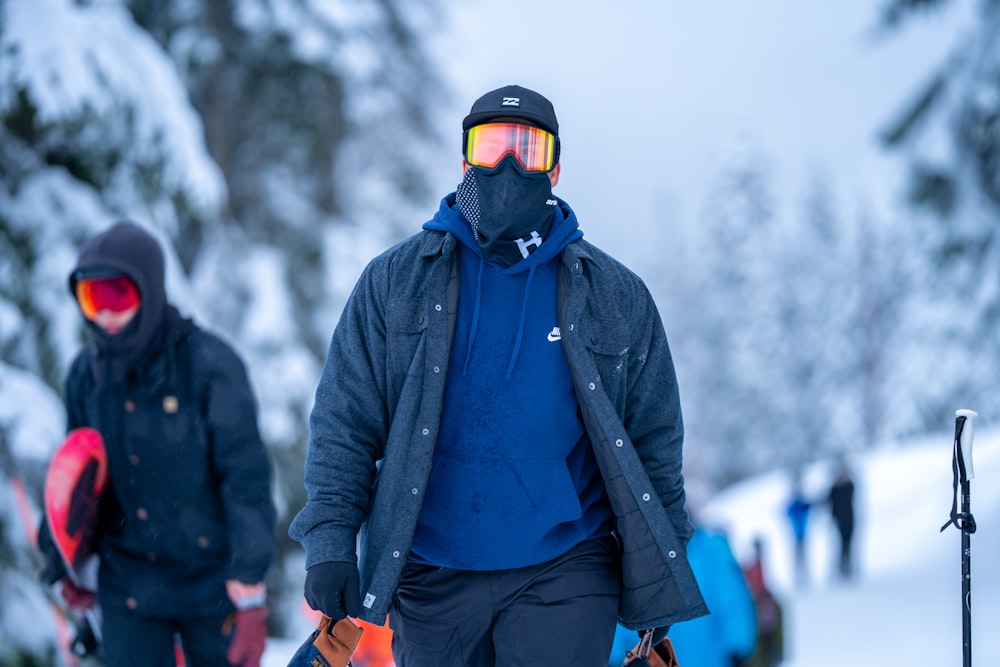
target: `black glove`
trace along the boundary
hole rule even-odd
[[[314,565],[308,569],[305,582],[305,598],[310,607],[323,613],[336,622],[348,616],[357,617],[360,613],[360,586],[357,565],[352,562],[327,562]]]
[[[747,659],[739,654],[731,654],[730,659],[731,663],[731,667],[745,667],[747,664]]]
[[[667,636],[670,626],[663,626],[650,629],[637,631],[641,640],[648,633],[652,633],[652,640],[650,645],[654,646],[658,644]]]

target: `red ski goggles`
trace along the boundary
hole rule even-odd
[[[118,313],[126,311],[140,304],[140,296],[137,288],[131,279],[124,275],[111,276],[88,278],[82,278],[77,281],[75,287],[76,298],[85,317],[90,320],[94,319],[99,311],[106,310]]]
[[[475,126],[466,131],[464,142],[464,156],[467,164],[488,168],[496,167],[506,155],[513,154],[522,167],[527,171],[537,171],[548,172],[554,168],[556,161],[557,138],[551,133],[538,127],[514,123],[489,123]]]

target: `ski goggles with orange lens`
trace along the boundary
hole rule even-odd
[[[474,126],[465,132],[464,156],[467,164],[487,168],[495,168],[506,155],[513,154],[524,170],[547,172],[554,168],[556,160],[557,139],[552,133],[537,127],[513,123],[491,123]]]
[[[76,282],[75,290],[76,298],[85,317],[90,320],[94,319],[99,311],[104,310],[120,313],[139,305],[140,297],[137,288],[131,279],[124,275],[84,278]]]

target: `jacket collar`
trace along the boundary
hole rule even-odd
[[[420,241],[419,254],[424,257],[439,256],[449,256],[454,252],[458,242],[456,237],[449,232],[438,231],[434,230],[425,230]]]

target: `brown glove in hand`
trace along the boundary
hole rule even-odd
[[[348,617],[335,622],[324,614],[320,621],[312,643],[319,652],[323,656],[330,667],[351,667],[350,659],[360,641],[364,629],[356,625]]]
[[[93,592],[75,585],[70,578],[66,577],[60,580],[61,586],[61,595],[70,609],[77,611],[84,611],[92,609],[96,606],[96,594]]]
[[[239,667],[259,667],[261,658],[265,649],[267,634],[266,622],[268,614],[268,609],[265,605],[237,611],[234,616],[234,625],[227,655],[227,659],[230,664]]]

